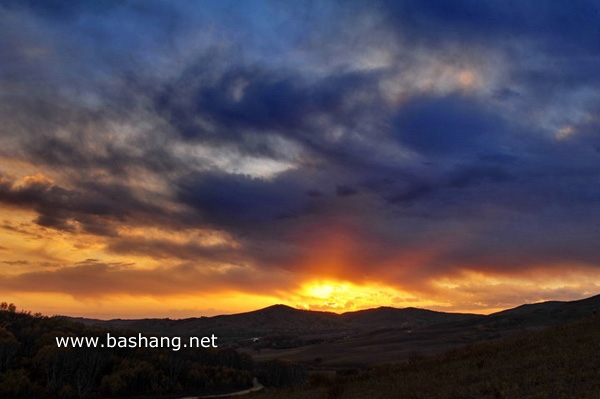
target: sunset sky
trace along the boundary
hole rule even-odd
[[[34,312],[105,318],[186,317],[248,311],[278,303],[306,309],[342,312],[379,306],[420,307],[437,310],[487,313],[529,302],[580,299],[600,292],[600,3],[581,1],[273,1],[40,1],[0,0],[0,299]]]

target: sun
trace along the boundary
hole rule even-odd
[[[309,296],[322,299],[329,298],[334,291],[336,291],[336,287],[331,284],[326,284],[316,283],[308,286],[304,288],[305,293]]]
[[[398,292],[392,288],[373,283],[361,285],[345,281],[325,280],[315,280],[303,284],[297,293],[295,300],[299,307],[312,310],[323,310],[337,312],[353,311],[363,309],[380,306],[389,306],[397,296]]]

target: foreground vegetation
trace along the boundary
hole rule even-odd
[[[576,323],[550,328],[546,330],[488,343],[478,344],[429,358],[419,359],[415,356],[411,362],[381,367],[354,376],[332,377],[317,374],[312,376],[309,383],[292,389],[276,390],[260,395],[254,394],[251,398],[272,399],[338,398],[401,399],[559,399],[563,398],[596,399],[600,396],[600,319],[596,316]]]
[[[183,349],[176,351],[165,348],[58,348],[55,337],[104,337],[108,331],[113,336],[137,336],[137,332],[87,326],[58,317],[49,317],[17,311],[15,305],[2,303],[0,307],[0,398],[14,399],[25,398],[98,398],[113,397],[118,398],[142,396],[146,398],[165,397],[180,397],[184,395],[201,395],[230,392],[250,387],[255,374],[263,382],[273,386],[283,386],[302,381],[306,376],[305,369],[294,363],[276,360],[256,364],[249,355],[241,354],[230,348],[218,349]]]

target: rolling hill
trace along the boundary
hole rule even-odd
[[[429,310],[412,308],[401,309],[385,307],[341,314],[296,309],[285,305],[274,305],[260,310],[236,314],[175,320],[169,319],[145,319],[131,320],[115,319],[106,321],[94,319],[72,318],[85,324],[109,327],[126,328],[144,332],[176,336],[195,335],[211,333],[228,340],[246,339],[268,335],[289,334],[301,336],[310,335],[325,336],[355,334],[361,332],[385,328],[408,329],[442,323],[482,319],[482,315],[437,312]]]
[[[340,314],[295,309],[284,305],[276,305],[255,311],[237,314],[175,320],[168,319],[112,320],[74,319],[89,325],[117,328],[124,328],[150,333],[176,336],[216,334],[221,344],[229,344],[244,350],[258,360],[284,358],[312,365],[317,358],[321,367],[351,367],[404,361],[410,358],[435,354],[454,348],[516,335],[526,332],[540,330],[553,325],[569,323],[594,314],[600,309],[600,295],[586,299],[568,302],[552,301],[525,305],[488,315],[449,313],[413,308],[400,309],[384,307]]]
[[[592,316],[581,320],[498,340],[472,345],[422,359],[414,359],[407,363],[378,366],[365,372],[336,377],[322,373],[314,373],[309,384],[291,389],[280,389],[253,395],[248,398],[276,399],[302,399],[306,398],[323,399],[335,398],[344,399],[442,399],[465,398],[490,399],[597,399],[600,391],[599,355],[600,351],[600,317]]]

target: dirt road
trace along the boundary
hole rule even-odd
[[[254,377],[252,382],[253,386],[251,388],[244,390],[233,392],[234,393],[216,395],[200,396],[180,398],[183,399],[195,399],[218,398],[224,398],[234,396],[238,396],[243,395],[262,390],[265,387],[259,383],[256,377]]]

